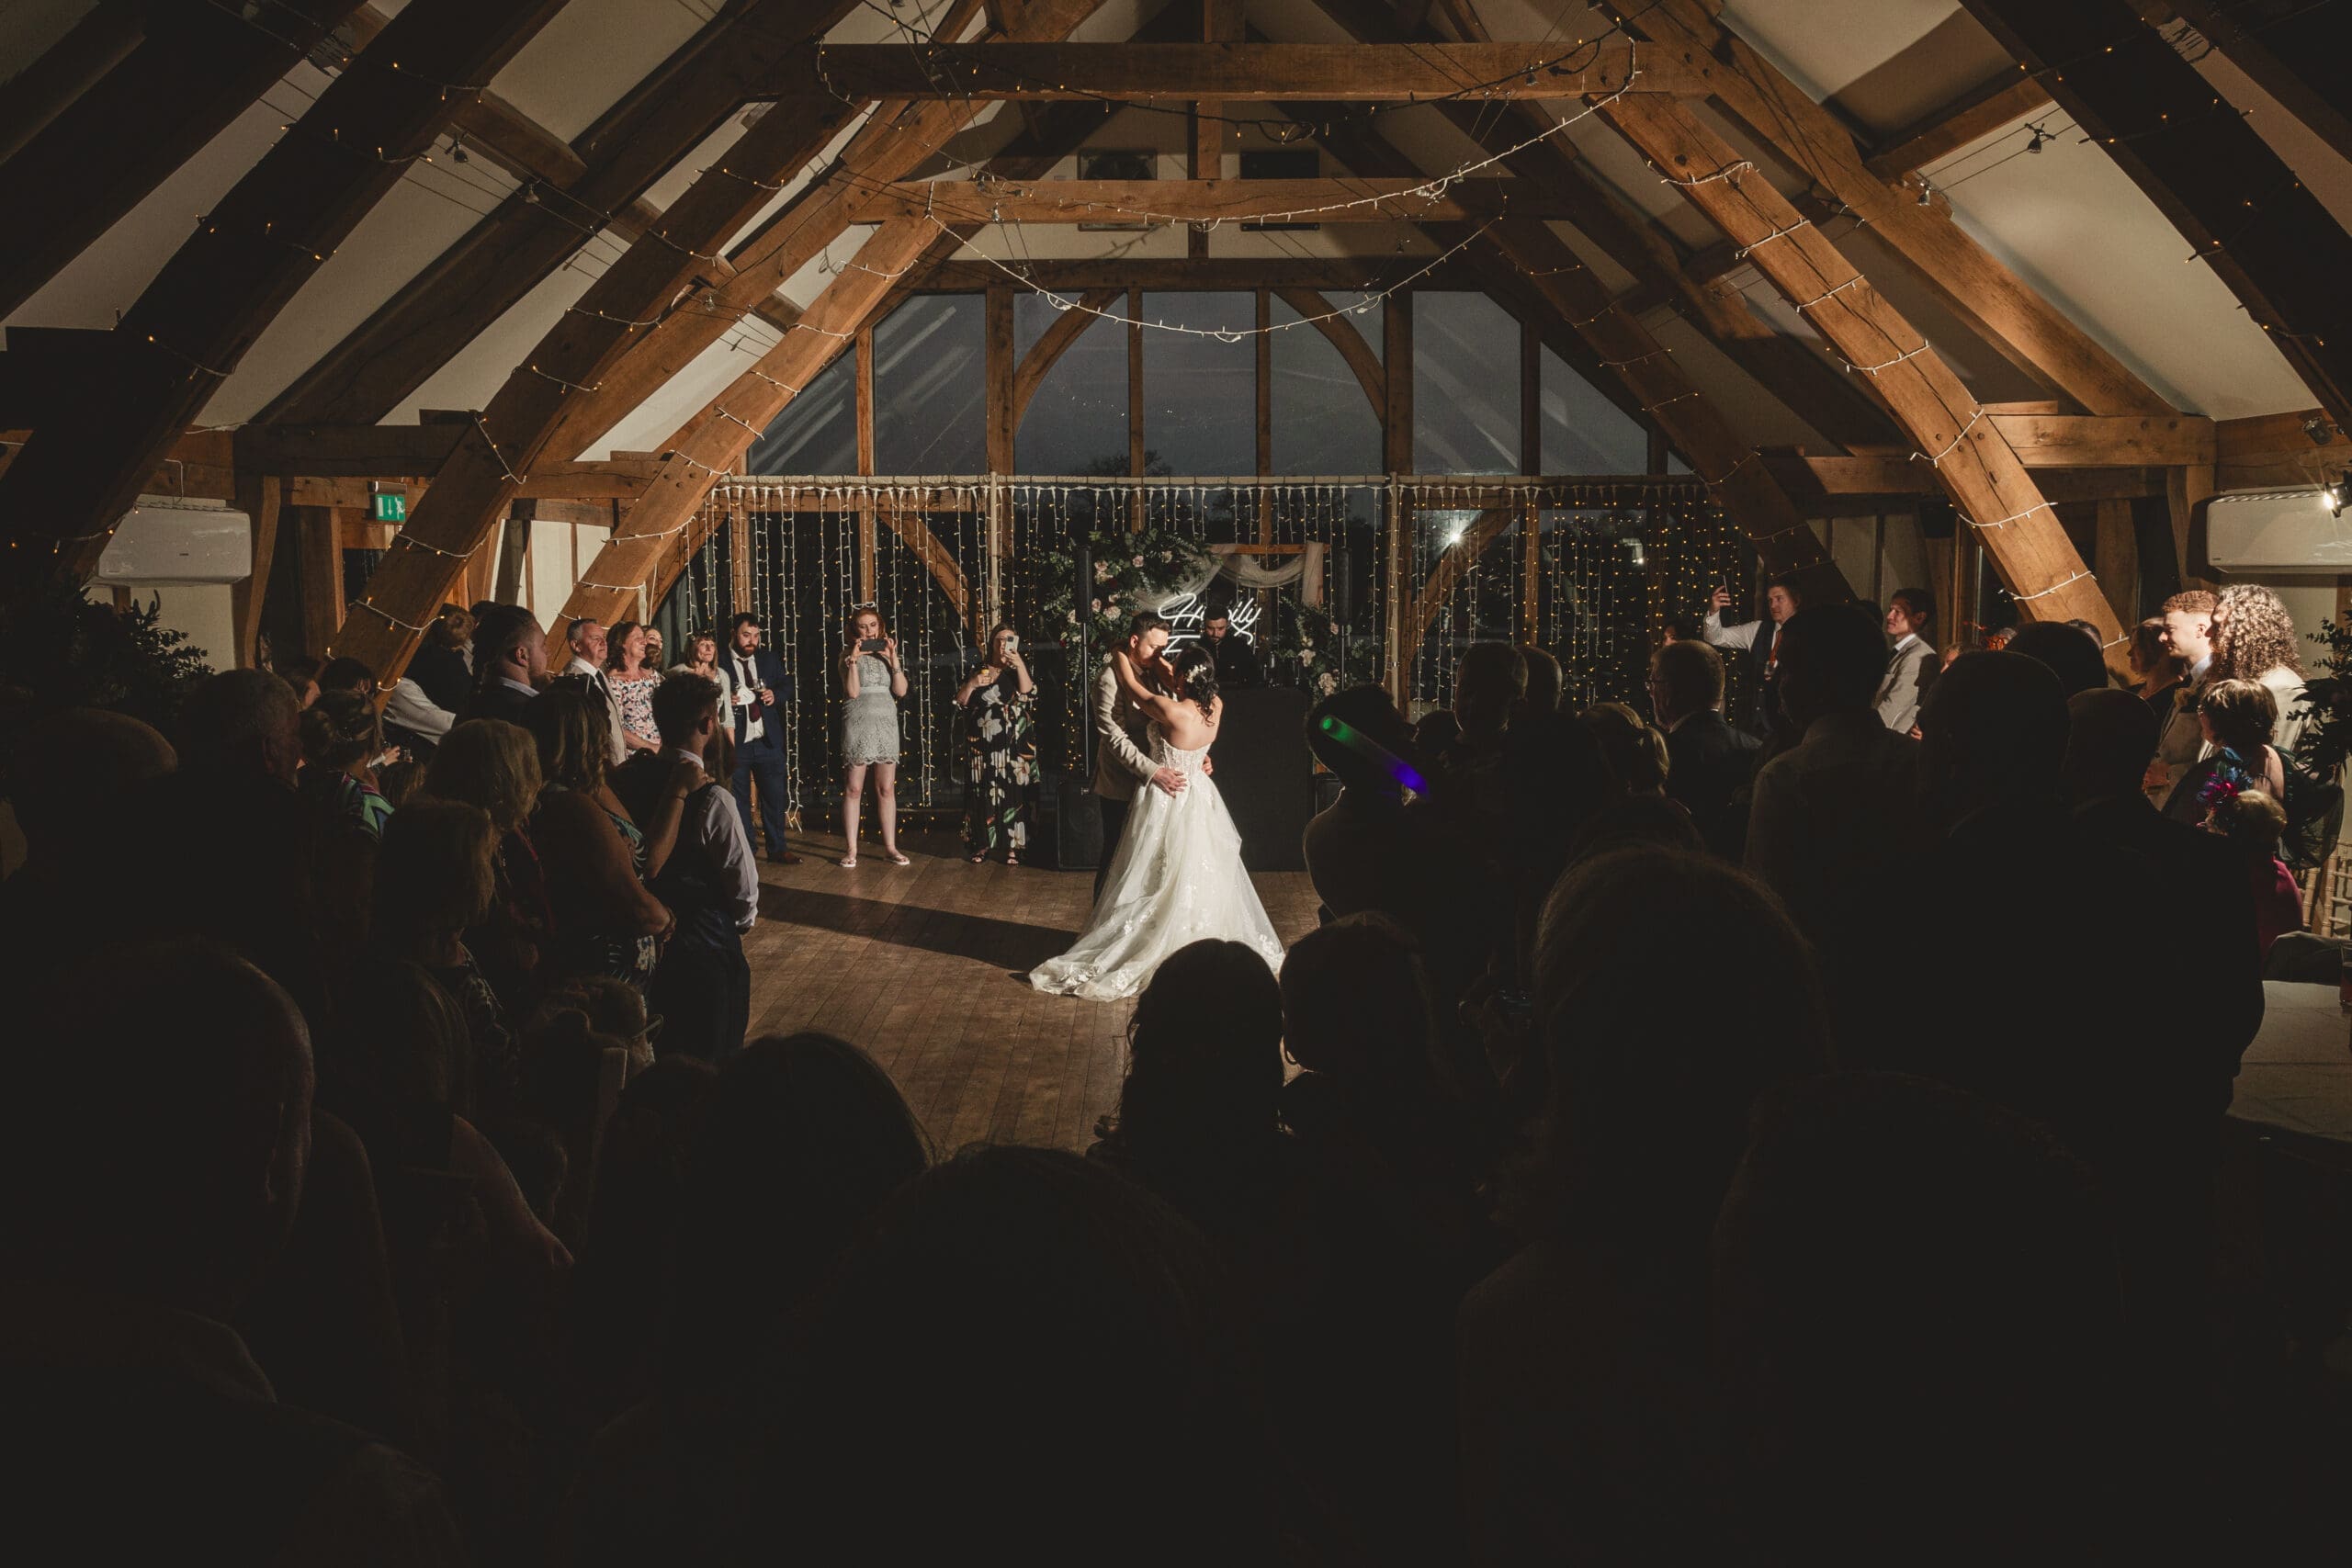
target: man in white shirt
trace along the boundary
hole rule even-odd
[[[1781,629],[1801,606],[1798,592],[1791,578],[1775,578],[1767,588],[1766,616],[1758,620],[1726,626],[1722,615],[1733,602],[1728,587],[1718,587],[1713,594],[1700,632],[1703,640],[1715,648],[1745,652],[1754,679],[1750,690],[1753,711],[1733,716],[1734,721],[1761,737],[1776,726],[1777,701],[1773,685],[1778,671]]]
[[[566,634],[572,656],[560,672],[563,676],[585,676],[606,710],[608,720],[608,766],[616,768],[627,760],[628,752],[621,716],[605,679],[604,667],[607,650],[607,631],[594,618],[579,618],[571,622]]]
[[[758,830],[765,835],[767,857],[775,863],[797,864],[802,858],[789,849],[786,835],[790,780],[785,734],[790,716],[784,705],[795,695],[792,679],[775,652],[763,646],[763,625],[757,615],[747,612],[734,616],[720,662],[731,680],[732,705],[722,720],[731,730],[734,744],[731,790],[747,835],[753,833],[753,781],[757,783]]]
[[[664,742],[659,760],[646,758],[622,770],[634,785],[623,800],[634,813],[644,799],[649,819],[669,799],[684,799],[677,843],[650,886],[673,910],[677,922],[650,988],[649,1002],[665,1021],[661,1044],[663,1055],[684,1054],[719,1066],[741,1048],[749,1025],[750,974],[741,938],[757,923],[760,884],[750,840],[727,786],[707,774],[709,754],[717,748],[721,716],[719,685],[707,677],[680,671],[665,678],[653,697],[654,716]]]
[[[1894,644],[1874,705],[1881,721],[1891,730],[1906,736],[1914,730],[1928,690],[1938,671],[1937,651],[1925,635],[1933,616],[1933,596],[1925,589],[1903,588],[1893,594],[1883,626]]]

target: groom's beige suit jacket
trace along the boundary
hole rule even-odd
[[[1099,796],[1114,800],[1129,800],[1159,770],[1149,753],[1149,724],[1120,682],[1114,666],[1106,660],[1095,682],[1091,712],[1097,742],[1091,789]]]

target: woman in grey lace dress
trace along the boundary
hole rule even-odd
[[[840,668],[845,705],[842,736],[845,773],[842,806],[845,852],[839,864],[855,866],[862,796],[870,773],[873,781],[883,855],[898,866],[910,863],[896,846],[895,774],[900,752],[897,701],[906,695],[909,682],[899,658],[895,638],[888,635],[876,606],[863,604],[849,615],[846,643]]]

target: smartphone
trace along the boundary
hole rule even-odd
[[[1010,652],[1018,652],[1020,646],[1020,640],[1017,635],[1008,635],[1003,640],[1003,648]]]
[[[887,639],[876,637],[862,640],[858,645],[860,652],[878,654],[884,651],[887,646]]]

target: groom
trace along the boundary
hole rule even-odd
[[[1136,709],[1107,659],[1097,677],[1091,712],[1098,741],[1091,788],[1099,802],[1103,839],[1093,889],[1099,898],[1123,833],[1130,804],[1138,786],[1148,783],[1174,796],[1185,787],[1186,776],[1174,769],[1158,766],[1150,758],[1149,723]],[[1170,638],[1169,623],[1158,614],[1145,610],[1134,615],[1124,649],[1144,682],[1165,689],[1167,682],[1163,655]]]

